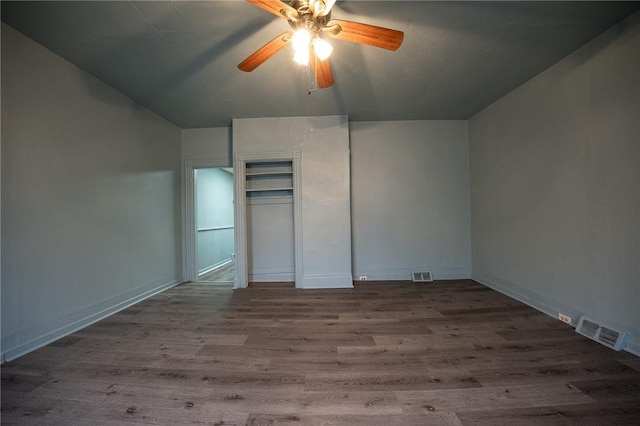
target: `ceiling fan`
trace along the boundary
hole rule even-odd
[[[367,24],[341,20],[330,20],[331,10],[336,0],[292,0],[288,3],[278,0],[246,0],[246,1],[288,21],[292,29],[281,34],[267,43],[239,64],[238,68],[243,71],[250,72],[266,61],[291,42],[295,50],[294,61],[304,65],[311,65],[319,88],[329,88],[334,82],[329,59],[333,47],[327,42],[326,37],[358,43],[391,50],[397,50],[403,42],[404,32]]]

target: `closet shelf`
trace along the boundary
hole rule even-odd
[[[293,176],[292,172],[279,171],[275,171],[273,172],[250,172],[245,175],[248,178],[256,177],[275,176]]]
[[[293,190],[293,187],[275,187],[273,188],[248,188],[247,187],[246,192],[260,192],[279,191],[289,191]]]
[[[259,162],[247,163],[245,171],[246,185],[246,193],[248,197],[251,196],[260,197],[287,196],[291,197],[293,192],[293,169],[291,161],[276,161],[272,162]]]

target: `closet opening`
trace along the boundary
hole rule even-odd
[[[248,283],[276,282],[294,282],[295,263],[294,257],[293,174],[292,161],[274,161],[270,162],[246,162],[246,203]]]
[[[241,288],[257,283],[301,283],[301,253],[299,249],[301,245],[298,224],[300,223],[299,178],[300,154],[297,152],[286,155],[280,154],[237,154],[235,164],[236,212],[236,253],[237,255],[235,288]]]

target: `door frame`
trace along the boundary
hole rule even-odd
[[[185,160],[183,166],[184,189],[183,204],[184,208],[183,219],[183,251],[184,255],[183,266],[183,279],[187,282],[196,282],[198,278],[197,256],[196,213],[195,170],[201,168],[226,168],[234,166],[227,160]]]
[[[246,202],[246,162],[292,161],[293,177],[293,212],[294,252],[294,278],[296,287],[301,287],[303,282],[302,241],[302,224],[301,161],[301,151],[290,151],[292,152],[256,153],[236,153],[234,157],[234,190],[235,224],[236,277],[234,281],[234,288],[248,288],[248,252]]]

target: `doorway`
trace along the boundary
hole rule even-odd
[[[199,167],[193,169],[193,224],[192,228],[193,238],[193,268],[191,281],[210,283],[225,283],[232,286],[235,275],[235,262],[233,186],[233,169],[228,167]]]

